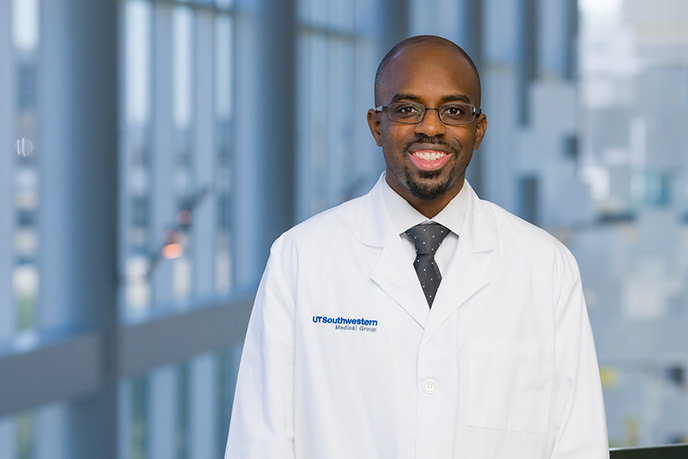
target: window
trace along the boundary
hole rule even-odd
[[[374,2],[334,0],[327,1],[301,0],[298,6],[299,33],[298,38],[298,127],[297,220],[302,220],[318,212],[366,192],[382,170],[382,158],[370,136],[366,122],[366,112],[373,104],[373,79],[376,65],[371,32],[365,28],[365,19],[371,15]]]
[[[119,388],[120,406],[120,457],[135,459],[150,457],[166,457],[183,459],[197,457],[220,457],[224,450],[229,423],[232,398],[240,354],[241,346],[236,346],[227,351],[203,354],[183,363],[156,368],[146,374],[122,381]]]
[[[685,376],[688,365],[687,342],[683,331],[688,323],[688,300],[687,279],[688,229],[685,217],[688,204],[685,146],[688,140],[684,127],[688,121],[688,104],[686,100],[688,57],[678,50],[685,46],[686,34],[674,32],[685,29],[688,19],[688,6],[642,1],[581,2],[580,59],[580,148],[581,178],[589,187],[599,223],[580,228],[571,244],[580,264],[600,361],[607,409],[609,438],[612,446],[641,446],[688,441],[686,418],[688,395]]]
[[[0,59],[3,63],[0,72],[0,143],[14,149],[6,149],[0,160],[0,213],[4,216],[0,220],[0,281],[2,286],[0,296],[0,341],[23,337],[30,340],[36,328],[40,290],[39,258],[40,242],[39,230],[40,218],[40,172],[37,162],[37,147],[38,59],[40,48],[40,4],[38,0],[18,1],[0,1]],[[0,456],[7,457],[29,458],[33,452],[37,418],[34,412],[27,411],[0,420]]]
[[[11,3],[10,27],[11,35],[7,71],[12,73],[7,76],[14,88],[8,94],[6,107],[9,111],[8,134],[14,139],[15,153],[4,166],[12,173],[13,180],[7,181],[11,188],[1,199],[8,199],[12,210],[4,215],[10,215],[2,232],[11,244],[11,255],[4,259],[3,263],[9,262],[11,273],[11,295],[8,299],[13,306],[5,326],[9,326],[8,333],[29,330],[35,326],[37,303],[39,297],[40,277],[38,264],[39,238],[40,173],[36,158],[37,108],[37,79],[38,67],[37,63],[40,43],[39,22],[39,2],[35,0],[25,1],[15,1]]]
[[[233,119],[232,106],[232,11],[227,2],[215,4],[128,0],[123,3],[124,33],[123,54],[123,135],[121,143],[121,200],[123,304],[125,315],[188,305],[194,300],[225,296],[232,286],[230,236]]]
[[[173,313],[196,307],[228,301],[232,286],[231,237],[233,208],[232,177],[234,139],[233,100],[233,13],[231,2],[189,2],[126,0],[122,3],[124,36],[122,47],[123,95],[121,104],[123,135],[120,144],[121,185],[120,189],[121,261],[122,279],[121,312],[125,321],[151,320],[158,312]],[[121,458],[165,457],[182,459],[189,457],[218,457],[224,451],[240,344],[233,350],[216,355],[206,353],[181,364],[169,364],[123,380],[119,385],[120,427],[119,441]]]
[[[0,158],[0,272],[0,372],[0,458],[149,457],[154,448],[166,448],[170,439],[176,457],[215,457],[223,451],[244,324],[250,310],[250,294],[233,292],[231,261],[233,210],[233,83],[234,12],[232,2],[123,1],[82,4],[67,15],[71,5],[31,0],[0,0],[0,59],[9,64],[0,66],[0,142],[14,148]],[[166,411],[154,396],[173,387],[172,435],[161,440],[159,419]]]

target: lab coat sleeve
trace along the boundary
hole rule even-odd
[[[560,246],[554,268],[557,279],[554,290],[555,314],[555,378],[556,382],[555,403],[555,438],[551,458],[596,459],[609,457],[606,424],[599,370],[592,333],[582,289],[579,271],[575,260],[565,247]]]
[[[294,458],[294,426],[293,405],[294,383],[294,303],[293,284],[294,272],[292,252],[282,235],[273,245],[268,262],[257,293],[249,324],[242,354],[230,423],[225,459],[285,459]]]

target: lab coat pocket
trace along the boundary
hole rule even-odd
[[[553,347],[530,341],[493,340],[472,342],[470,346],[469,361],[467,418],[469,426],[538,433],[546,433],[548,429],[549,412],[553,379]]]

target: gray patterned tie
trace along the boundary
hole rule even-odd
[[[434,258],[435,253],[445,237],[449,234],[449,230],[445,227],[435,222],[427,224],[419,224],[409,229],[405,232],[411,239],[415,246],[417,255],[414,261],[414,267],[429,305],[431,308],[433,301],[441,280],[441,275]]]

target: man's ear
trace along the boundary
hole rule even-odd
[[[375,140],[377,146],[382,146],[381,121],[381,112],[376,111],[373,109],[369,109],[367,113],[367,120],[371,133]]]
[[[477,120],[475,137],[474,142],[473,151],[478,150],[484,138],[487,127],[487,118],[485,114],[481,114]]]

